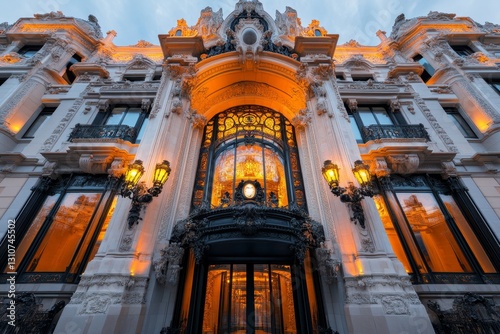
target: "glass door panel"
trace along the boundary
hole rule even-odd
[[[284,265],[256,264],[220,264],[210,266],[208,270],[203,319],[203,333],[224,333],[245,334],[249,333],[262,334],[297,334],[290,266]]]

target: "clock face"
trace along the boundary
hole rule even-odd
[[[256,190],[255,186],[251,183],[247,183],[243,188],[243,194],[245,198],[249,199],[254,198],[256,194]]]

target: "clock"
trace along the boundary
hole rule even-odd
[[[255,197],[256,193],[256,189],[254,185],[255,184],[248,182],[250,183],[246,183],[243,187],[243,196],[247,199],[252,199]]]

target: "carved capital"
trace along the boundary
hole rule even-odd
[[[305,129],[307,126],[311,121],[310,111],[306,108],[299,111],[297,115],[291,120],[291,123],[298,129]]]
[[[358,104],[356,99],[348,99],[347,102],[348,108],[349,106],[350,111],[357,111],[358,105]]]
[[[168,282],[169,283],[174,285],[178,282],[179,274],[182,268],[180,265],[182,263],[184,252],[184,248],[180,247],[180,243],[171,243],[170,245],[164,248],[160,252],[160,258],[154,262],[154,266],[156,274],[156,279],[158,283],[162,285]]]
[[[395,173],[400,174],[410,174],[415,173],[419,166],[419,159],[418,155],[414,154],[404,154],[402,155],[396,155],[388,156],[387,159],[388,160],[390,169]]]
[[[95,174],[99,174],[108,172],[108,167],[112,160],[112,156],[108,155],[101,155],[85,154],[81,154],[79,161],[79,166],[82,171],[86,173]]]

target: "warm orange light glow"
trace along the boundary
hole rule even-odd
[[[162,187],[167,180],[170,174],[171,170],[170,166],[169,161],[165,160],[161,163],[156,164],[155,172],[153,182],[153,185]]]
[[[338,167],[337,165],[332,163],[331,160],[326,160],[324,163],[324,167],[322,168],[322,172],[325,179],[326,180],[330,187],[337,187],[339,184],[339,174]]]
[[[370,184],[371,180],[371,176],[369,170],[369,166],[365,164],[360,160],[356,160],[354,164],[355,166],[352,170],[354,175],[358,181],[361,186],[366,186]]]
[[[127,171],[125,175],[125,183],[129,189],[134,187],[138,182],[144,172],[144,168],[141,160],[136,160],[134,163],[129,165]]]

